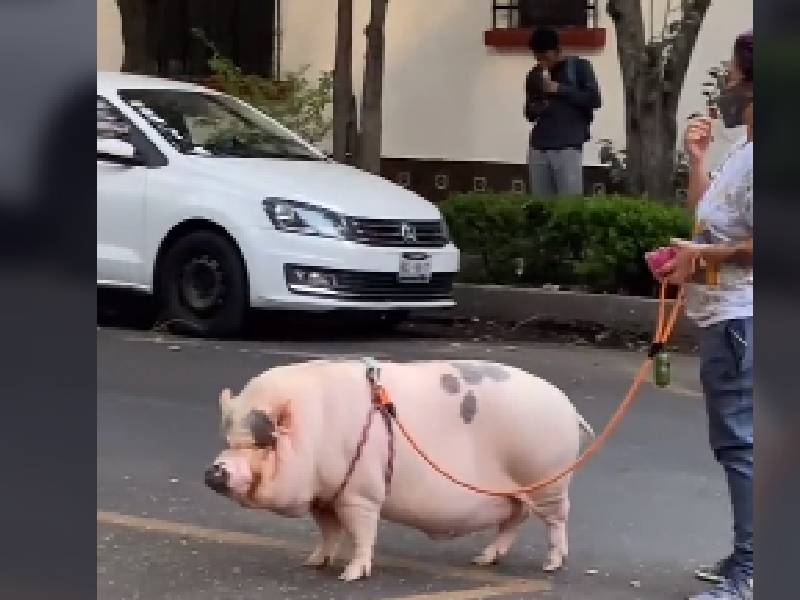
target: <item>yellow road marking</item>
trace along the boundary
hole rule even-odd
[[[550,586],[547,582],[539,580],[533,580],[531,581],[521,581],[504,585],[487,586],[456,591],[447,591],[392,598],[386,600],[481,600],[485,598],[491,598],[516,594],[550,591]]]
[[[218,543],[276,549],[292,552],[308,552],[309,548],[302,544],[255,534],[209,528],[197,525],[167,521],[154,518],[133,516],[107,511],[97,511],[97,520],[98,524],[119,526],[149,532],[194,538]],[[491,588],[483,588],[482,592],[492,595],[444,596],[440,595],[414,596],[397,600],[418,600],[451,598],[464,600],[502,595],[491,590],[523,585],[531,587],[531,591],[544,591],[550,589],[550,583],[544,580],[524,580],[475,568],[471,569],[437,565],[396,557],[384,556],[376,559],[376,564],[384,567],[404,569],[432,575],[438,578],[469,581],[487,584],[496,584]],[[463,592],[447,592],[452,594],[477,593],[477,590],[467,590]]]

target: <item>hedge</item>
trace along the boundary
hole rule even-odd
[[[656,287],[643,259],[644,253],[666,243],[673,237],[689,237],[692,221],[684,209],[643,199],[617,196],[548,200],[515,194],[464,194],[453,196],[440,205],[455,242],[464,253],[465,261],[460,278],[464,282],[539,286],[551,284],[598,293],[618,293],[649,296],[655,292]],[[471,257],[476,259],[474,269],[468,264]]]

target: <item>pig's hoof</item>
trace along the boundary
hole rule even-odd
[[[554,573],[562,568],[563,564],[563,557],[551,557],[546,560],[543,565],[542,570],[546,573]]]
[[[353,562],[348,565],[345,570],[340,576],[339,579],[346,582],[352,582],[369,576],[371,568],[369,564],[358,562]]]
[[[326,555],[321,553],[319,555],[315,552],[306,559],[304,566],[321,569],[329,566],[332,562],[332,557]]]
[[[493,549],[487,549],[482,553],[474,557],[471,561],[473,565],[480,566],[488,566],[495,565],[499,562],[500,556],[498,552]]]

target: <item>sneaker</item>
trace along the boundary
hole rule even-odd
[[[717,586],[710,590],[701,594],[689,598],[689,600],[753,600],[753,579],[737,580],[723,579]]]
[[[713,583],[721,583],[727,576],[731,566],[732,556],[725,557],[712,566],[704,566],[702,565],[697,569],[694,572],[695,577],[702,581]]]

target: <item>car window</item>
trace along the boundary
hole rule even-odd
[[[301,160],[324,160],[324,156],[310,149],[290,135],[287,131],[257,111],[227,96],[194,91],[155,89],[139,89],[135,90],[119,90],[119,96],[151,125],[165,140],[182,153],[213,157],[262,158],[285,158]]]

